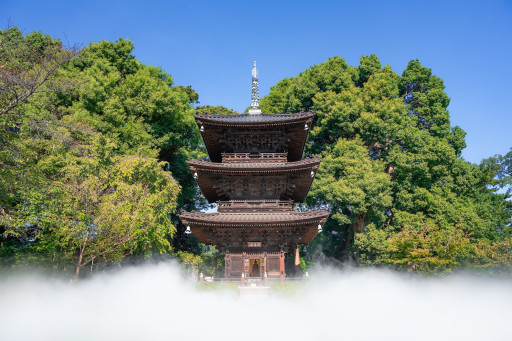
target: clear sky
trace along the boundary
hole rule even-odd
[[[0,0],[0,27],[6,27],[9,23],[27,32],[39,30],[65,42],[85,45],[102,40],[115,40],[120,37],[132,40],[135,45],[135,56],[144,63],[159,66],[174,76],[176,84],[190,85],[199,93],[201,105],[223,105],[242,112],[249,105],[252,60],[258,61],[261,96],[267,94],[271,86],[281,79],[292,76],[335,55],[345,58],[349,64],[357,66],[362,55],[377,54],[383,65],[388,64],[400,75],[410,59],[418,59],[444,80],[447,94],[451,97],[450,111],[452,124],[461,126],[467,133],[467,147],[463,153],[465,159],[475,163],[491,155],[506,153],[512,145],[512,115],[510,103],[512,99],[512,0],[449,1],[320,1],[192,1],[46,1]]]

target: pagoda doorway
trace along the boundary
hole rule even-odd
[[[253,258],[251,259],[250,260],[250,277],[262,277],[261,274],[261,261],[258,257],[257,259]]]

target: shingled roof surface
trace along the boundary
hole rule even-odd
[[[241,213],[219,213],[183,212],[180,213],[179,217],[186,220],[190,219],[196,222],[213,223],[232,223],[236,224],[241,223],[262,223],[266,222],[277,223],[306,223],[311,220],[320,219],[325,219],[328,215],[327,211],[323,210],[319,211],[296,212],[294,211],[286,212],[272,212],[250,213],[245,212]]]
[[[260,163],[256,162],[246,163],[217,163],[208,161],[191,159],[187,161],[187,165],[197,167],[201,169],[240,169],[253,170],[264,169],[268,169],[272,171],[278,171],[292,169],[300,169],[309,168],[313,166],[318,166],[320,162],[320,158],[316,157],[293,162],[280,162],[276,163],[270,162]]]
[[[301,113],[287,114],[242,114],[225,115],[213,114],[196,114],[196,119],[217,120],[217,121],[233,123],[265,122],[280,121],[293,121],[298,119],[309,118],[314,116],[314,114],[310,112],[299,112]]]

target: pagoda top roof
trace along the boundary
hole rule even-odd
[[[266,113],[256,114],[250,114],[246,113],[242,114],[231,114],[227,115],[213,114],[206,114],[196,113],[195,118],[204,123],[211,123],[225,125],[253,125],[273,123],[275,124],[282,123],[293,123],[299,121],[303,121],[314,117],[314,113],[310,112],[298,112],[300,113],[284,114],[270,114]]]
[[[196,113],[195,118],[210,158],[214,162],[221,162],[223,153],[287,153],[288,161],[297,161],[301,159],[308,134],[313,121],[314,113],[310,112],[300,112],[292,114],[235,114],[225,115]]]

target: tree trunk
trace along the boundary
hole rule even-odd
[[[365,220],[366,214],[361,214],[363,215],[357,215],[356,218],[357,219],[355,223],[353,224],[354,234],[357,233],[363,233],[365,228]]]
[[[345,233],[344,248],[344,257],[343,255],[344,260],[347,260],[349,258],[350,254],[351,237],[351,227],[350,225],[346,225]]]
[[[87,232],[82,246],[80,250],[79,258],[77,264],[74,279],[76,281],[78,279],[81,267],[82,267],[82,261],[85,248],[88,240],[89,234],[89,232]]]

